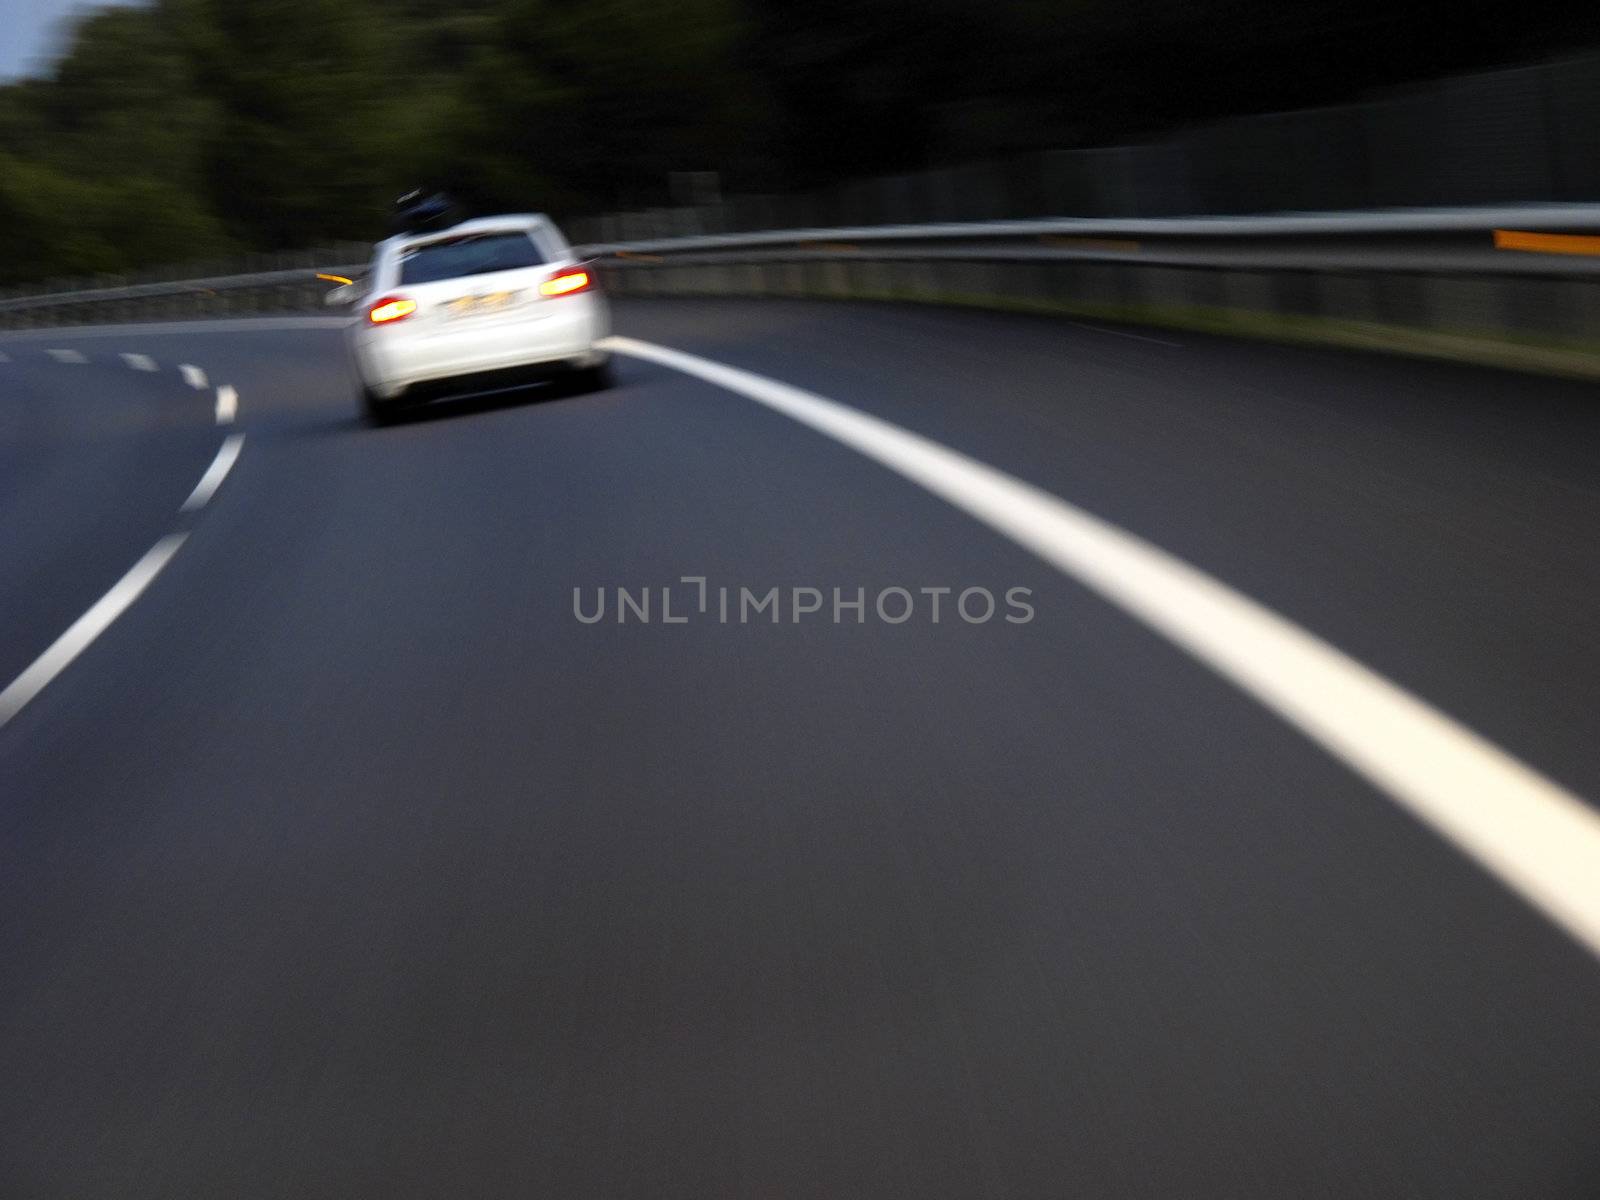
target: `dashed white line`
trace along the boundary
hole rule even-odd
[[[844,444],[939,496],[1093,590],[1225,677],[1380,789],[1536,907],[1587,949],[1600,955],[1600,812],[1480,736],[1285,618],[1148,542],[1042,490],[905,429],[825,398],[737,368],[631,338],[611,337],[603,344],[615,351],[673,368],[740,394]]]
[[[119,355],[129,368],[140,371],[151,372],[158,370],[158,366],[154,359],[144,354],[132,353],[123,353]]]
[[[237,393],[231,385],[223,385],[217,389],[215,404],[215,419],[218,424],[228,424],[233,422],[237,413]]]
[[[179,531],[163,537],[107,593],[65,631],[61,636],[0,694],[0,727],[4,726],[134,602],[187,539],[187,532]],[[180,511],[186,513],[198,510],[210,501],[236,462],[244,440],[243,434],[228,435]],[[234,389],[225,389],[231,395]]]
[[[180,364],[179,370],[184,380],[188,385],[197,390],[203,390],[209,385],[205,372],[200,368],[191,364]]]
[[[133,566],[111,589],[74,623],[10,685],[0,695],[0,726],[4,726],[32,699],[78,656],[102,632],[135,601],[183,544],[188,534],[180,532],[165,536]]]
[[[64,349],[52,348],[47,350],[47,354],[58,362],[66,364],[83,364],[87,362],[86,357],[80,352],[74,349]]]
[[[181,507],[180,512],[192,512],[204,506],[213,496],[232,468],[240,452],[244,439],[243,434],[234,434],[225,439],[212,462],[188,498]]]

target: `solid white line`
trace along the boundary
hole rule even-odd
[[[158,367],[154,359],[144,354],[132,353],[122,353],[120,356],[128,367],[135,370],[150,372],[156,371]]]
[[[191,364],[180,364],[179,370],[185,382],[197,390],[202,390],[209,386],[205,372],[200,368]]]
[[[1151,343],[1174,348],[1183,348],[1181,343],[1147,335],[1120,330],[1107,328],[1076,321],[1068,321],[1067,323],[1081,329],[1098,333]]]
[[[659,363],[739,393],[841,442],[940,496],[1111,601],[1221,674],[1378,787],[1543,912],[1589,950],[1600,955],[1600,812],[1499,748],[1292,622],[1165,551],[1048,493],[895,425],[789,385],[692,355],[621,336],[603,343],[613,351]]]
[[[232,423],[237,413],[237,393],[231,385],[223,385],[217,389],[215,404],[215,419],[218,424],[225,424]]]
[[[163,538],[134,565],[109,591],[75,622],[9,686],[0,695],[0,726],[4,726],[124,611],[134,602],[182,545],[188,534],[175,532]]]
[[[181,507],[180,512],[191,512],[204,506],[213,496],[232,468],[239,455],[244,439],[243,434],[234,434],[225,439],[212,462],[188,498]]]
[[[87,359],[82,353],[74,349],[48,349],[47,353],[58,362],[66,364],[81,364],[86,363]]]

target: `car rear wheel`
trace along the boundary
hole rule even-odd
[[[362,415],[365,421],[371,426],[383,426],[393,422],[397,414],[398,405],[392,401],[384,401],[368,388],[362,385],[359,389],[359,398]]]

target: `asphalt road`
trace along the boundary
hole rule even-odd
[[[601,395],[532,392],[453,404],[389,429],[361,426],[332,329],[230,327],[0,335],[0,688],[17,676],[163,536],[189,534],[164,571],[0,731],[0,1197],[50,1197],[1288,1197],[1591,1198],[1600,1194],[1600,962],[1556,925],[1323,748],[1125,612],[900,475],[740,395],[636,358]],[[1581,796],[1599,797],[1600,404],[1591,386],[1441,365],[928,308],[682,300],[618,304],[618,331],[810,389],[989,463],[1165,548],[1312,632]],[[716,620],[717,588],[866,591],[867,619]],[[929,619],[921,588],[1030,589],[1031,621]],[[656,592],[650,621],[575,616],[618,587]],[[228,434],[245,440],[208,504],[178,512]],[[903,624],[879,619],[870,598],[898,586],[920,602]],[[658,589],[690,611],[703,576],[713,611],[665,623]],[[217,425],[213,389],[237,388],[237,419]]]

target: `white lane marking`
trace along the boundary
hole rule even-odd
[[[190,386],[198,390],[202,390],[209,386],[205,372],[200,368],[191,364],[180,364],[179,370],[185,382]]]
[[[1600,954],[1600,813],[1493,744],[1295,624],[1174,556],[1042,490],[900,427],[794,387],[703,358],[625,337],[611,337],[603,344],[617,352],[659,363],[734,391],[825,434],[935,493],[1095,591],[1227,678],[1383,791],[1539,909],[1593,953]]]
[[[216,390],[215,411],[215,419],[218,424],[225,424],[232,423],[237,413],[237,393],[231,385],[223,385]]]
[[[1167,346],[1173,348],[1185,348],[1180,343],[1144,334],[1134,333],[1117,329],[1112,329],[1076,321],[1068,321],[1067,323],[1078,328],[1098,333]]]
[[[0,694],[0,728],[8,722],[86,648],[124,611],[134,602],[182,545],[188,534],[179,532],[165,536],[132,567],[110,590],[65,631],[55,642]]]
[[[195,511],[208,503],[228,474],[238,457],[244,440],[244,434],[234,434],[225,439],[212,462],[188,498],[181,507],[180,512]]]
[[[74,349],[59,349],[54,348],[46,350],[48,354],[58,362],[66,364],[83,364],[87,362],[86,357],[80,352]]]
[[[132,353],[122,353],[120,356],[127,366],[131,369],[148,372],[156,371],[158,367],[154,359],[144,354]]]
[[[132,604],[188,538],[187,531],[166,535],[120,580],[0,694],[0,726],[1,728],[78,656],[102,632]],[[231,470],[245,441],[242,433],[228,436],[180,511],[189,513],[207,504]]]

